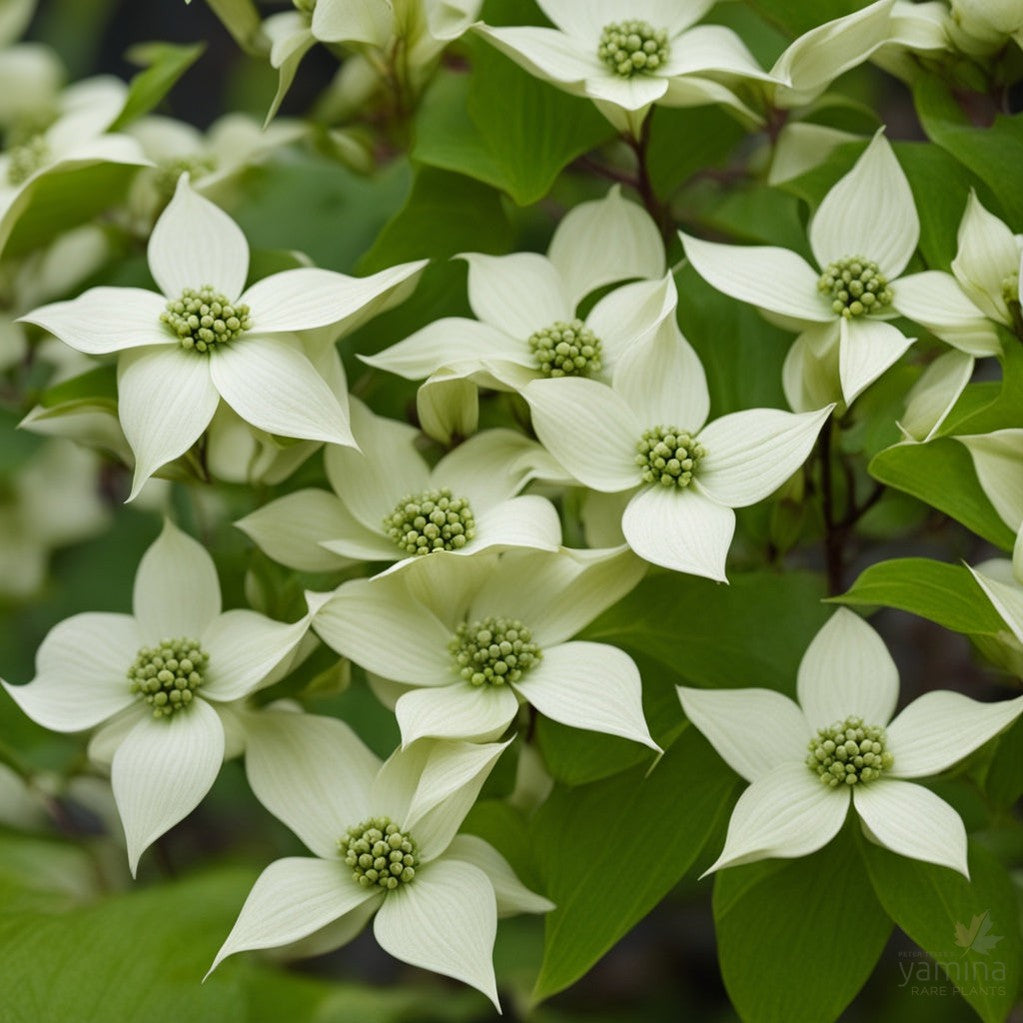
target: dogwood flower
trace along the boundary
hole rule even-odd
[[[478,418],[478,386],[519,392],[529,382],[542,377],[585,376],[608,380],[617,358],[634,340],[674,310],[677,299],[673,277],[666,275],[663,246],[656,224],[640,206],[623,198],[616,184],[603,199],[580,204],[564,217],[553,234],[546,256],[528,252],[495,257],[471,252],[460,257],[468,263],[468,299],[476,319],[445,316],[377,355],[360,357],[368,364],[416,381],[429,377],[418,393],[420,418],[428,432],[447,440],[455,429],[472,433]],[[577,315],[580,302],[597,288],[634,278],[640,279],[604,295],[584,318]]]
[[[374,934],[380,946],[398,960],[460,980],[480,990],[499,1008],[492,958],[498,916],[521,912],[544,913],[555,907],[523,886],[501,854],[481,838],[455,834],[505,745],[420,742],[381,763],[341,720],[270,709],[248,727],[246,769],[251,787],[264,806],[296,833],[316,857],[291,857],[273,862],[258,878],[210,971],[234,952],[291,945],[293,954],[316,955],[349,942],[374,918]]]
[[[538,0],[538,5],[555,27],[495,27],[477,23],[475,30],[530,73],[574,95],[589,97],[617,129],[637,136],[651,105],[688,106],[724,104],[755,120],[755,116],[722,81],[773,81],[773,76],[762,69],[738,35],[721,25],[695,25],[712,6],[712,0],[592,0],[584,4],[574,0]]]
[[[534,475],[533,462],[547,456],[537,443],[507,428],[487,430],[467,440],[430,468],[416,446],[416,428],[375,415],[357,399],[351,399],[352,429],[360,450],[328,445],[325,456],[327,476],[336,493],[307,488],[287,495],[255,511],[237,523],[271,558],[300,571],[329,571],[348,563],[352,559],[395,563],[395,569],[444,556],[470,556],[482,551],[518,547],[558,550],[562,529],[556,510],[546,498],[532,495],[515,496]]]
[[[1011,530],[1017,531],[1023,523],[1023,428],[1009,428],[976,435],[958,435],[954,438],[966,447],[971,457],[981,488],[1001,518]]]
[[[208,426],[222,399],[255,428],[286,437],[352,444],[347,411],[289,334],[341,321],[381,301],[425,266],[425,261],[403,264],[361,280],[318,268],[300,268],[274,274],[244,289],[250,256],[245,236],[233,221],[215,205],[195,192],[183,173],[173,199],[155,225],[148,248],[149,267],[163,294],[136,288],[95,287],[72,301],[46,305],[24,317],[79,351],[98,356],[118,352],[118,408],[121,424],[137,460],[129,501],[156,470],[186,452]]]
[[[507,553],[498,560],[486,556],[456,563],[429,558],[422,571],[343,583],[317,611],[313,627],[329,646],[376,675],[401,684],[394,708],[405,746],[423,737],[487,740],[501,735],[518,713],[520,702],[528,702],[545,716],[567,725],[622,736],[659,750],[644,722],[639,671],[627,653],[606,644],[568,640],[638,583],[645,566],[625,548],[605,550]]]
[[[941,773],[1009,726],[1023,711],[1023,697],[987,705],[950,691],[932,691],[917,699],[891,720],[898,698],[898,672],[879,635],[853,612],[841,608],[813,639],[800,664],[797,682],[798,704],[776,691],[761,689],[709,690],[679,687],[680,700],[689,720],[704,734],[726,762],[750,784],[738,800],[731,817],[723,851],[706,873],[767,858],[796,858],[823,848],[842,828],[851,800],[867,838],[903,856],[950,867],[968,878],[966,830],[957,812],[936,794],[911,780]]]
[[[1023,654],[1023,526],[1018,531],[1011,560],[1003,558],[991,559],[969,569],[977,582],[1010,630],[1015,641],[1014,647],[1019,654]]]
[[[833,186],[822,201],[809,227],[809,243],[821,270],[815,271],[799,254],[775,246],[736,246],[707,242],[681,233],[687,255],[698,273],[717,290],[754,305],[774,321],[800,332],[786,360],[786,396],[794,409],[803,410],[821,399],[820,389],[809,393],[797,386],[831,359],[836,348],[841,397],[848,404],[894,363],[914,341],[884,321],[899,312],[899,277],[916,248],[920,229],[911,189],[886,138],[878,133],[850,171]]]
[[[669,568],[726,582],[725,564],[736,521],[733,509],[757,503],[783,484],[804,462],[833,405],[799,415],[777,409],[753,409],[727,415],[705,426],[710,403],[704,373],[698,357],[680,332],[673,317],[668,317],[651,337],[633,346],[619,361],[611,386],[580,378],[534,381],[524,389],[537,437],[570,474],[582,484],[608,494],[631,493],[622,518],[622,531],[630,547],[643,559]]]
[[[951,34],[956,45],[965,52],[978,56],[988,56],[1003,48],[1011,38],[1023,48],[1023,2],[1019,0],[951,0]]]
[[[133,875],[143,851],[196,807],[214,782],[225,756],[238,753],[237,729],[230,706],[274,678],[272,672],[283,670],[308,628],[308,618],[286,625],[245,609],[222,612],[220,589],[213,561],[203,547],[168,522],[140,561],[134,584],[133,615],[89,612],[76,615],[53,627],[38,650],[36,678],[22,687],[0,682],[23,711],[35,722],[57,732],[77,732],[100,727],[90,742],[90,757],[110,765],[113,791],[126,836],[129,864]]]

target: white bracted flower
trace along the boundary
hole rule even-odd
[[[725,582],[725,563],[736,525],[734,508],[749,506],[767,497],[801,467],[833,406],[801,414],[773,409],[752,409],[726,415],[705,426],[710,403],[703,369],[696,354],[680,332],[673,317],[668,317],[651,337],[632,347],[619,361],[611,386],[585,379],[541,380],[530,384],[523,393],[530,406],[535,433],[551,454],[582,484],[602,493],[631,495],[622,517],[621,529],[631,549],[651,563]]]
[[[569,640],[638,583],[646,567],[624,547],[614,549],[548,552],[517,552],[462,561],[429,559],[422,571],[343,583],[315,614],[313,627],[327,644],[371,672],[400,686],[377,685],[378,695],[392,701],[405,746],[422,737],[487,740],[501,736],[525,701],[547,717],[570,726],[621,736],[657,749],[643,717],[640,674],[630,656],[607,644]]]
[[[1023,523],[1023,428],[1008,428],[983,434],[969,435],[958,435],[953,438],[966,447],[971,457],[981,488],[992,504],[999,516],[1013,532],[1018,531]]]
[[[879,132],[853,167],[824,197],[809,227],[809,242],[820,269],[815,271],[798,253],[774,246],[735,246],[704,241],[681,233],[687,255],[696,271],[718,291],[754,305],[784,327],[801,331],[786,359],[784,379],[788,403],[799,412],[840,397],[848,404],[899,358],[913,342],[885,320],[899,313],[899,276],[917,247],[920,226],[910,186],[887,140]],[[837,361],[837,380],[830,364]]]
[[[538,6],[556,27],[494,27],[479,23],[475,29],[529,72],[574,95],[589,97],[616,128],[638,137],[647,112],[653,104],[684,107],[723,103],[755,121],[756,117],[732,92],[728,84],[756,81],[773,82],[775,77],[762,69],[737,34],[721,25],[695,25],[714,4],[707,0],[538,0]]]
[[[1023,525],[1017,533],[1012,559],[1000,558],[990,559],[970,569],[977,582],[1011,632],[1014,642],[1009,641],[1018,657],[1023,658]]]
[[[470,253],[461,256],[468,264],[468,300],[476,319],[446,316],[374,356],[359,356],[368,364],[414,381],[429,378],[418,393],[419,416],[427,432],[447,442],[453,432],[472,433],[478,418],[478,386],[518,392],[532,380],[547,377],[582,376],[608,380],[617,359],[632,342],[674,310],[677,298],[673,277],[666,275],[663,244],[655,223],[640,206],[623,198],[616,184],[604,198],[574,207],[557,226],[546,254],[520,253],[498,256]],[[585,317],[578,316],[580,303],[596,289],[635,278],[639,280],[613,290],[598,301]]]
[[[555,907],[523,886],[505,859],[482,838],[456,833],[505,745],[420,742],[380,763],[347,725],[335,719],[270,708],[247,723],[246,769],[251,788],[264,806],[296,833],[316,857],[291,857],[274,862],[259,876],[211,969],[238,951],[286,946],[291,955],[316,955],[341,946],[356,937],[374,915],[374,935],[381,948],[401,961],[457,979],[482,991],[499,1009],[492,957],[498,917],[522,912],[544,913]]]
[[[231,705],[282,675],[308,628],[309,618],[290,624],[273,621],[251,610],[221,611],[221,593],[213,560],[202,546],[168,522],[139,563],[134,585],[133,614],[87,612],[68,618],[49,631],[36,656],[37,675],[27,686],[2,685],[29,718],[56,732],[78,732],[102,726],[92,738],[88,752],[95,761],[110,764],[113,791],[125,833],[129,862],[133,875],[144,849],[190,813],[210,789],[225,757],[239,753],[240,739]]]
[[[1023,48],[1023,0],[950,0],[951,12],[950,34],[957,47],[969,54],[980,57],[988,57],[1005,47],[1010,38]]]
[[[183,173],[173,199],[155,225],[148,247],[149,267],[161,293],[135,288],[95,287],[73,300],[43,306],[23,318],[49,331],[76,350],[92,355],[118,354],[118,413],[136,462],[130,501],[153,473],[188,450],[208,426],[222,399],[256,429],[286,437],[352,445],[347,410],[290,334],[337,323],[386,300],[389,294],[417,273],[426,261],[402,264],[360,280],[325,269],[301,268],[274,274],[245,288],[250,252],[243,232],[228,215],[194,191]]]
[[[470,556],[483,551],[523,547],[557,551],[561,541],[561,526],[555,507],[545,498],[533,495],[514,496],[537,474],[534,465],[551,462],[538,443],[510,429],[493,429],[474,435],[430,467],[416,445],[419,432],[409,425],[377,416],[354,397],[351,401],[352,430],[360,450],[330,445],[325,452],[326,473],[335,493],[320,489],[303,489],[284,496],[243,518],[236,524],[274,560],[301,571],[330,571],[356,560],[393,563],[401,569],[428,560],[425,556]]]
[[[853,612],[841,608],[813,639],[800,664],[797,681],[798,705],[781,693],[765,689],[707,690],[679,687],[680,700],[689,720],[706,736],[724,760],[751,785],[741,794],[731,816],[723,852],[707,872],[769,858],[796,858],[823,848],[840,831],[852,802],[867,838],[903,856],[950,867],[968,878],[967,835],[959,814],[932,791],[911,781],[944,771],[1005,729],[1023,712],[1023,697],[987,705],[951,691],[931,691],[918,698],[891,720],[898,699],[899,681],[896,667],[878,634]]]

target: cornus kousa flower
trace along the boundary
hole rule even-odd
[[[710,401],[700,359],[681,334],[672,316],[649,338],[634,346],[620,359],[611,386],[584,379],[534,381],[524,391],[538,438],[571,475],[584,485],[609,494],[631,494],[620,524],[627,543],[642,559],[673,569],[726,582],[725,562],[736,524],[734,509],[759,502],[786,481],[805,460],[833,406],[801,414],[772,409],[753,409],[727,415],[705,426]]]
[[[840,831],[852,802],[867,838],[901,855],[952,868],[968,878],[967,837],[960,815],[934,792],[910,781],[944,771],[1009,726],[1023,711],[1023,697],[987,705],[953,692],[934,690],[917,699],[891,720],[898,697],[898,672],[880,637],[858,616],[841,608],[813,639],[800,665],[797,679],[798,705],[784,695],[768,689],[706,690],[678,687],[685,713],[735,771],[752,784],[741,794],[730,819],[724,850],[708,872],[767,858],[797,858],[822,848]]]
[[[640,675],[627,654],[606,644],[568,640],[600,613],[634,587],[645,568],[626,548],[608,550],[517,552],[462,561],[428,559],[421,572],[343,583],[315,614],[314,627],[325,643],[365,668],[399,686],[377,686],[379,695],[392,699],[404,745],[423,737],[488,740],[503,734],[524,701],[549,718],[571,726],[627,737],[656,749],[643,718]]]
[[[973,576],[1011,632],[1012,638],[1008,642],[1017,658],[1023,661],[1023,528],[1019,529],[1015,544],[1012,559],[1001,558],[991,559],[971,568]]]
[[[183,173],[173,199],[155,225],[148,248],[149,269],[163,294],[136,288],[95,287],[74,300],[41,307],[23,318],[49,331],[76,350],[96,356],[118,352],[118,414],[136,461],[130,501],[156,470],[186,452],[208,426],[221,400],[257,429],[286,437],[352,444],[347,410],[289,334],[342,321],[379,301],[421,269],[425,262],[403,264],[361,280],[318,268],[293,269],[267,277],[244,289],[249,263],[248,243],[234,221],[208,200],[196,194]]]
[[[141,559],[134,583],[133,614],[83,613],[66,620],[50,631],[37,653],[37,676],[27,686],[2,685],[30,719],[57,732],[77,732],[102,726],[90,741],[90,757],[110,766],[113,792],[126,836],[129,862],[133,874],[143,851],[196,807],[215,780],[225,756],[239,752],[238,728],[231,705],[281,674],[308,628],[308,618],[288,625],[247,610],[222,611],[220,590],[213,561],[199,544],[166,521],[162,533]]]
[[[637,338],[674,310],[677,299],[673,278],[666,276],[663,246],[657,227],[644,209],[623,198],[615,185],[604,199],[581,204],[567,214],[555,230],[546,255],[524,252],[499,257],[473,253],[460,256],[468,262],[468,299],[476,319],[446,316],[375,356],[360,356],[366,363],[416,381],[430,377],[419,391],[419,416],[427,431],[447,440],[453,432],[473,432],[478,418],[477,386],[519,391],[532,380],[544,377],[581,376],[608,379],[618,356]],[[633,278],[641,280],[617,289],[600,299],[585,318],[577,315],[580,302],[599,287]]]
[[[415,445],[419,430],[402,423],[376,416],[357,399],[351,399],[352,429],[360,450],[330,445],[325,452],[326,474],[336,493],[305,488],[270,503],[236,523],[273,559],[302,571],[328,571],[349,563],[349,559],[394,563],[400,569],[427,560],[426,556],[471,555],[487,550],[522,547],[556,550],[561,543],[561,527],[556,510],[546,498],[531,495],[515,496],[535,474],[534,467],[551,461],[539,444],[511,430],[493,429],[477,434],[446,455],[431,469]]]
[[[786,395],[792,407],[800,411],[840,396],[848,404],[891,365],[914,343],[886,320],[900,312],[898,279],[917,246],[920,224],[909,185],[885,137],[878,133],[851,170],[825,195],[809,227],[809,243],[820,269],[815,271],[798,253],[772,246],[741,247],[708,242],[681,233],[687,255],[698,273],[717,290],[758,307],[768,318],[801,332],[789,352],[784,370]]]
[[[954,438],[966,447],[971,457],[981,488],[1001,518],[1011,530],[1018,531],[1023,521],[1023,428],[1010,428],[977,435],[959,435]]]
[[[708,0],[592,0],[584,4],[571,0],[538,0],[538,5],[556,28],[474,26],[482,35],[528,71],[570,93],[591,98],[617,129],[637,135],[652,104],[683,107],[722,103],[754,117],[725,83],[749,80],[772,80],[733,31],[717,25],[694,26],[714,4]]]
[[[211,969],[229,955],[243,950],[287,946],[293,955],[316,955],[349,942],[374,917],[374,936],[384,951],[407,963],[455,978],[479,989],[499,1008],[492,958],[498,916],[521,912],[543,913],[554,905],[523,887],[502,855],[477,836],[455,834],[505,745],[421,742],[381,763],[342,721],[271,708],[250,724],[245,764],[250,785],[262,804],[296,833],[316,857],[290,857],[271,864],[257,880]]]

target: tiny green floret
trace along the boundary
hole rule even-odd
[[[137,694],[151,706],[155,718],[167,718],[189,706],[194,700],[195,693],[205,682],[204,672],[208,664],[208,655],[195,640],[185,638],[163,639],[155,648],[141,648],[127,675],[132,693]]]
[[[862,717],[850,716],[842,722],[837,722],[828,727],[818,729],[817,734],[808,744],[807,766],[819,776],[823,784],[833,788],[842,785],[852,786],[875,780],[894,765],[894,755],[886,750],[886,733],[884,727],[864,725]]]
[[[388,535],[405,555],[419,556],[441,551],[459,550],[475,537],[475,520],[468,499],[453,496],[450,489],[442,488],[404,496],[391,514],[384,519],[383,526]]]
[[[669,487],[685,488],[690,485],[699,463],[706,455],[706,450],[691,434],[676,427],[657,426],[644,433],[637,445],[636,465],[640,468],[643,481]]]
[[[886,277],[881,273],[878,264],[861,256],[851,256],[836,261],[825,267],[818,281],[818,291],[826,297],[830,297],[832,311],[846,318],[856,317],[878,311],[892,302],[894,295]]]
[[[520,620],[488,617],[470,624],[461,623],[449,645],[460,677],[474,686],[501,685],[518,681],[522,675],[542,659],[542,650],[532,639],[531,632]]]
[[[570,322],[558,321],[533,333],[528,340],[529,347],[535,358],[539,369],[546,377],[589,376],[600,371],[602,364],[601,358],[602,346],[601,342],[581,319],[574,319]]]
[[[346,864],[353,870],[353,879],[363,887],[375,886],[389,892],[414,880],[418,863],[417,846],[410,834],[404,832],[386,816],[367,820],[348,829],[346,834],[338,840],[339,851]]]
[[[608,24],[602,31],[598,48],[598,57],[618,75],[627,78],[637,73],[656,71],[666,63],[669,53],[668,33],[666,29],[656,29],[647,22],[638,19]]]
[[[188,173],[192,181],[202,178],[216,169],[216,159],[211,155],[196,155],[189,157],[183,157],[168,159],[158,164],[155,170],[154,185],[161,197],[168,200],[173,196],[179,179],[182,173]]]
[[[251,328],[250,310],[246,304],[234,305],[222,294],[208,284],[197,290],[186,288],[179,299],[168,302],[159,320],[169,326],[179,339],[182,348],[199,353],[209,353],[218,346],[236,340],[242,333]]]
[[[14,147],[9,151],[7,175],[8,183],[13,186],[20,185],[47,163],[50,158],[50,148],[44,136],[40,134],[31,137],[21,144]]]

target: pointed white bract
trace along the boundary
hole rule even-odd
[[[731,90],[740,83],[788,81],[762,69],[737,34],[719,25],[696,25],[712,4],[706,0],[642,0],[580,4],[570,0],[541,0],[540,7],[555,27],[495,27],[483,24],[474,26],[481,35],[529,72],[572,94],[591,98],[617,129],[638,136],[651,105],[684,106],[724,104],[755,122],[756,116]]]
[[[896,667],[878,634],[853,612],[840,608],[817,634],[800,663],[797,682],[798,704],[774,691],[753,689],[709,690],[678,687],[680,701],[690,722],[703,733],[726,762],[749,783],[732,813],[723,851],[707,872],[767,858],[795,858],[821,849],[840,831],[851,803],[868,838],[902,855],[952,868],[968,878],[966,829],[955,810],[931,791],[909,781],[943,772],[1010,726],[1023,712],[1023,698],[984,704],[953,692],[935,691],[923,695],[893,718],[899,685]]]
[[[471,556],[481,552],[523,547],[555,551],[561,543],[561,528],[555,507],[545,498],[532,495],[516,496],[551,460],[538,443],[508,429],[492,429],[473,436],[430,468],[415,444],[419,432],[405,424],[377,416],[355,398],[351,400],[352,431],[358,450],[330,445],[325,454],[326,471],[335,493],[309,489],[292,493],[255,511],[236,523],[271,557],[292,568],[307,571],[329,571],[356,560],[393,563],[393,570],[417,568],[428,559]]]
[[[800,332],[786,367],[786,394],[796,411],[808,411],[821,396],[818,378],[825,369],[832,374],[847,405],[901,357],[913,341],[885,321],[900,309],[900,276],[916,248],[921,228],[909,184],[886,138],[878,132],[854,166],[824,197],[809,227],[809,240],[818,268],[813,268],[797,254],[774,246],[740,247],[704,241],[681,233],[687,255],[697,272],[717,290],[762,309],[774,321]],[[963,326],[961,309],[956,309],[947,340],[954,344],[961,335],[963,348],[992,347],[976,315]]]
[[[631,495],[620,522],[627,543],[642,558],[654,564],[724,582],[727,555],[735,528],[734,510],[763,500],[795,473],[806,459],[833,405],[800,414],[771,409],[752,409],[731,414],[705,425],[709,409],[709,396],[702,365],[672,316],[668,316],[652,334],[633,345],[618,362],[611,386],[587,379],[541,380],[529,384],[522,393],[530,406],[535,432],[556,460],[581,484],[606,493]]]
[[[224,732],[231,705],[281,675],[307,631],[309,618],[287,625],[243,609],[222,612],[220,588],[213,562],[204,548],[168,522],[140,562],[134,583],[134,614],[84,613],[55,625],[38,650],[36,679],[24,686],[2,685],[23,711],[36,722],[58,732],[76,732],[99,727],[89,753],[110,764],[114,795],[126,836],[129,862],[133,875],[144,849],[196,808],[216,778],[224,757],[238,752]],[[185,660],[197,652],[196,664]]]
[[[137,460],[130,501],[154,472],[185,453],[205,431],[222,400],[256,429],[281,436],[353,445],[345,399],[339,398],[305,353],[292,333],[339,323],[386,302],[390,294],[415,276],[425,265],[423,261],[397,266],[362,280],[315,268],[284,271],[244,288],[249,266],[249,248],[241,230],[222,210],[194,191],[183,173],[173,199],[155,225],[148,248],[149,267],[162,294],[131,288],[94,288],[74,300],[43,306],[23,318],[49,331],[76,350],[93,355],[121,353],[118,366],[121,425]]]
[[[1000,517],[1011,530],[1018,531],[1023,523],[1023,428],[1008,428],[977,435],[957,435],[954,439],[963,444],[969,452],[981,487]]]
[[[478,837],[455,835],[505,745],[422,741],[381,763],[341,721],[271,707],[249,717],[246,767],[251,787],[265,807],[296,832],[317,858],[291,858],[273,862],[258,879],[211,968],[239,951],[294,945],[295,954],[319,954],[351,940],[375,913],[374,932],[380,946],[400,960],[458,979],[481,990],[499,1008],[491,958],[498,914],[550,911],[552,903],[525,888],[497,850]],[[313,946],[302,944],[315,933]]]
[[[971,569],[972,574],[1011,632],[1017,645],[1023,645],[1023,524],[1017,533],[1012,559],[992,559]]]
[[[564,548],[553,552],[510,551],[498,558],[484,556],[460,562],[428,558],[420,572],[395,574],[342,584],[317,612],[313,626],[328,645],[372,673],[402,686],[394,708],[405,747],[424,737],[485,741],[500,737],[514,720],[523,700],[549,718],[571,726],[629,738],[658,750],[644,720],[640,675],[633,661],[624,652],[604,644],[568,640],[638,583],[646,567],[627,548],[575,551]]]
[[[526,252],[497,257],[467,252],[469,303],[477,319],[450,317],[432,323],[374,356],[361,356],[366,363],[413,380],[426,380],[418,394],[419,416],[428,432],[447,443],[453,436],[474,432],[478,415],[477,386],[518,392],[535,379],[583,376],[608,381],[618,360],[630,346],[675,312],[677,294],[672,276],[665,274],[664,250],[659,231],[650,216],[639,205],[623,198],[616,184],[604,198],[573,207],[556,228],[546,256]],[[597,289],[631,280],[602,297],[585,317],[577,316],[580,303]]]

